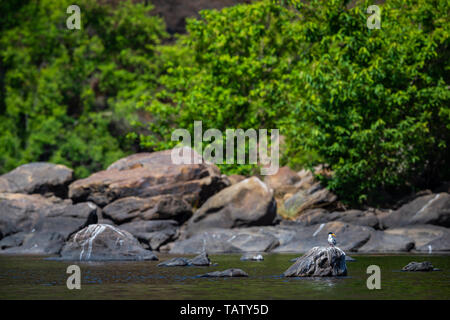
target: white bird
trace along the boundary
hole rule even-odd
[[[329,242],[330,246],[334,247],[335,246],[337,242],[336,241],[336,235],[334,233],[330,232],[329,231],[328,238],[328,244]]]

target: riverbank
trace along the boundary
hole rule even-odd
[[[276,175],[261,177],[225,176],[215,165],[203,163],[173,165],[170,150],[160,152],[135,154],[117,161],[107,168],[84,179],[74,180],[72,170],[64,166],[45,163],[35,163],[24,165],[0,177],[0,254],[60,254],[85,260],[98,259],[157,259],[160,253],[182,254],[211,253],[271,252],[276,253],[304,253],[314,246],[325,246],[328,232],[336,233],[338,246],[349,254],[356,253],[420,252],[425,253],[450,252],[450,196],[447,189],[436,191],[424,190],[408,197],[390,208],[367,208],[360,210],[345,208],[334,194],[320,185],[311,172],[304,170],[296,172],[286,167],[281,168]],[[192,151],[191,157],[201,157]]]

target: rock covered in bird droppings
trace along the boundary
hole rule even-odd
[[[103,224],[91,224],[73,235],[66,243],[61,252],[61,258],[65,260],[85,260],[87,261],[104,260],[159,260],[152,252],[141,247],[137,239],[132,236],[129,232],[120,229],[111,225]]]
[[[345,259],[346,255],[342,250],[336,247],[313,247],[304,255],[296,260],[296,261],[289,269],[284,272],[284,276],[289,277],[322,277],[345,276],[347,275],[347,271]]]
[[[216,271],[200,275],[200,277],[248,277],[248,274],[242,270],[240,269],[233,268],[222,271]]]

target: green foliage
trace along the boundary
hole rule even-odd
[[[2,16],[8,17],[1,23],[0,46],[0,73],[2,93],[0,104],[0,173],[8,171],[21,164],[33,161],[47,161],[66,164],[74,168],[76,175],[82,177],[103,168],[132,150],[124,136],[128,122],[135,119],[135,101],[156,87],[158,69],[155,63],[155,47],[165,35],[162,19],[148,15],[152,7],[123,1],[115,8],[87,0],[76,2],[81,10],[81,30],[69,30],[66,26],[66,19],[70,16],[65,11],[72,1],[43,0],[27,2],[21,6],[15,1],[2,2]]]
[[[445,0],[388,0],[381,6],[381,29],[368,30],[366,9],[373,1],[358,2],[353,8],[347,0],[312,0],[307,3],[299,0],[264,0],[201,13],[201,19],[188,19],[186,35],[179,36],[176,42],[162,45],[160,41],[166,36],[162,20],[148,13],[153,7],[120,1],[115,7],[88,0],[80,0],[82,30],[67,30],[66,25],[68,1],[43,0],[37,1],[1,1],[0,31],[0,174],[29,161],[49,161],[70,165],[82,177],[139,148],[124,136],[149,149],[166,149],[176,145],[170,138],[174,128],[185,128],[193,131],[194,120],[203,121],[203,129],[279,129],[282,136],[282,163],[298,168],[324,162],[335,172],[329,180],[321,179],[345,201],[358,202],[378,200],[377,195],[432,185],[450,177],[448,145],[450,141],[449,64],[449,2]],[[225,173],[258,174],[254,165],[220,165]]]
[[[142,138],[143,145],[163,150],[174,145],[170,139],[173,128],[186,128],[192,131],[194,120],[203,120],[203,128],[216,128],[223,131],[227,128],[279,128],[286,139],[282,161],[294,167],[324,160],[334,172],[333,178],[323,181],[343,199],[352,202],[373,201],[380,192],[426,186],[450,177],[448,148],[450,127],[449,90],[449,3],[445,0],[390,0],[381,5],[381,29],[368,29],[366,8],[373,3],[369,1],[360,2],[350,9],[345,0],[279,1],[266,0],[246,5],[238,5],[218,11],[202,11],[200,20],[188,20],[188,35],[181,37],[175,46],[161,48],[161,59],[166,62],[157,94],[141,101],[140,106],[153,114],[150,129],[154,134]],[[235,166],[225,171],[239,171],[241,167]]]
[[[175,51],[173,46],[161,48],[161,57],[166,57],[165,74],[160,79],[162,87],[156,95],[141,105],[154,117],[149,129],[155,134],[142,139],[144,145],[159,149],[170,148],[176,143],[169,141],[174,128],[184,128],[193,131],[194,120],[202,120],[204,129],[215,128],[225,132],[226,128],[257,129],[281,128],[281,134],[292,136],[298,134],[298,130],[289,116],[292,112],[292,108],[297,102],[298,97],[292,94],[292,70],[301,58],[300,51],[307,48],[302,35],[295,30],[301,27],[297,20],[297,14],[278,5],[266,1],[248,5],[238,5],[218,11],[214,10],[201,12],[202,20],[188,20],[187,29],[189,34],[180,38]],[[314,152],[305,152],[298,144],[295,149],[295,161],[302,163],[317,158]],[[245,173],[254,172],[253,166],[220,165],[221,169],[229,173]]]

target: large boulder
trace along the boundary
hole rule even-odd
[[[344,250],[356,252],[368,241],[375,230],[369,227],[355,225],[338,221],[332,222],[324,223],[319,225],[305,226],[300,225],[294,222],[286,222],[280,227],[274,228],[270,231],[280,242],[279,246],[272,251],[277,252],[306,252],[311,248],[317,246],[322,246],[327,245],[328,232],[334,232],[337,236],[337,245]]]
[[[450,251],[450,229],[442,227],[431,225],[414,225],[401,228],[396,228],[385,230],[384,233],[389,235],[396,236],[402,236],[412,240],[411,241],[414,243],[414,250],[421,252],[426,252],[430,253],[436,251],[440,252],[445,251]]]
[[[120,228],[129,232],[139,240],[144,247],[148,247],[152,250],[157,250],[163,245],[176,239],[178,235],[178,223],[173,220],[156,220],[154,221],[136,221],[120,225]]]
[[[314,247],[301,257],[289,268],[284,273],[284,277],[322,277],[343,276],[347,276],[347,271],[345,255],[344,251],[336,247]]]
[[[389,228],[400,227],[419,224],[431,224],[446,227],[450,227],[450,194],[443,192],[444,193],[432,194],[419,197],[408,203],[402,206],[397,210],[393,211],[388,215],[385,216],[380,222],[384,228]]]
[[[64,200],[53,197],[47,198],[40,195],[36,195],[4,193],[0,196],[0,245],[1,253],[48,254],[58,253],[65,241],[70,235],[91,223],[96,223],[100,210],[94,203],[81,203],[73,205],[70,200]]]
[[[372,253],[395,252],[407,252],[411,251],[414,247],[414,240],[411,238],[402,234],[394,234],[389,232],[381,231],[374,231],[371,235],[369,240],[362,246],[358,250],[358,252]]]
[[[450,229],[431,225],[415,225],[407,227],[389,229],[382,231],[376,231],[372,233],[370,239],[357,252],[400,252],[417,251],[421,252],[450,251]]]
[[[103,208],[104,216],[112,220],[117,224],[120,224],[134,220],[155,220],[172,219],[182,223],[189,219],[192,215],[192,206],[179,196],[165,195],[161,195],[149,198],[131,197],[122,198],[115,201]]]
[[[230,229],[210,229],[210,230],[198,233],[188,239],[175,241],[170,251],[171,254],[192,254],[204,252],[213,253],[227,253],[250,252],[265,252],[270,251],[279,245],[279,241],[275,236],[260,230],[264,227],[258,228],[254,227],[252,228]]]
[[[378,214],[379,210],[372,209],[363,211],[359,210],[335,211],[333,212],[320,208],[306,210],[298,216],[295,221],[301,224],[306,226],[330,222],[333,221],[338,221],[351,224],[363,226],[367,226],[372,228],[379,229],[379,221]]]
[[[106,170],[95,173],[87,178],[75,181],[69,187],[69,197],[77,202],[89,200],[103,207],[115,200],[127,197],[136,197],[147,198],[162,195],[180,196],[190,204],[199,206],[208,198],[230,184],[226,177],[220,175],[219,169],[215,165],[203,163],[193,164],[173,164],[171,156],[172,150],[159,151],[161,152],[135,154],[114,163]],[[204,160],[194,151],[187,148],[175,150],[185,150],[191,154],[192,158],[199,162]]]
[[[246,179],[246,177],[242,175],[238,175],[234,174],[229,176],[228,177],[229,182],[230,180],[230,185],[233,185],[242,181]]]
[[[291,194],[295,193],[298,189],[297,183],[301,180],[300,176],[294,171],[288,167],[284,166],[279,169],[275,175],[269,175],[265,176],[264,181],[269,187],[274,190],[274,194],[276,198],[280,197],[281,198],[286,194],[291,193]]]
[[[260,180],[256,177],[252,177],[222,190],[207,200],[203,206],[195,212],[193,216],[188,222],[184,235],[188,237],[208,229],[215,228],[233,228],[253,226],[272,225],[276,216],[276,204],[273,197],[273,192]]]
[[[322,187],[320,183],[316,183],[308,189],[301,189],[296,193],[284,201],[284,211],[290,216],[299,216],[303,212],[309,209],[320,208],[334,208],[336,205],[337,196],[331,192],[327,189]]]
[[[65,260],[93,261],[118,260],[157,260],[157,257],[150,251],[145,249],[141,246],[136,238],[128,232],[113,226],[104,224],[92,224],[72,236],[65,244],[61,251],[61,258]]]
[[[24,193],[29,194],[38,193],[42,194],[49,193],[53,193],[58,196],[63,197],[67,194],[67,190],[68,184],[73,180],[73,171],[65,166],[41,162],[31,163],[20,166],[10,172],[0,176],[0,193]]]

